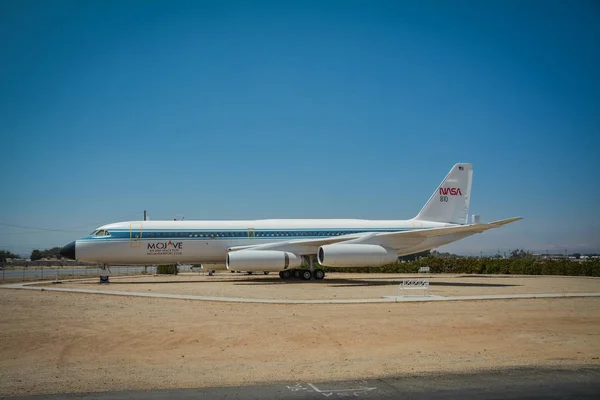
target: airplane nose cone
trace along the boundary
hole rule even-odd
[[[63,257],[75,260],[75,246],[76,242],[74,241],[63,247],[60,251],[60,255]]]

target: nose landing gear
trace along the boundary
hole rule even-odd
[[[104,264],[101,268],[100,273],[100,277],[99,283],[102,284],[108,284],[110,283],[109,278],[111,274],[111,272],[107,264]]]

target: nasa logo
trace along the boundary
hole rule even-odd
[[[462,193],[460,188],[444,188],[440,187],[439,190],[439,194],[442,195],[446,196],[449,195],[453,196],[460,195],[462,196]]]

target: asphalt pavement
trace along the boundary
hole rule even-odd
[[[228,399],[247,400],[270,399],[298,400],[303,399],[329,399],[352,398],[377,399],[457,399],[465,400],[496,399],[600,399],[600,365],[589,367],[553,369],[543,368],[527,368],[493,371],[471,374],[434,374],[422,376],[408,376],[338,382],[291,382],[257,386],[224,387],[210,388],[107,392],[101,393],[64,394],[18,397],[14,400],[51,400],[62,399],[107,400],[125,399],[132,400],[151,400]]]

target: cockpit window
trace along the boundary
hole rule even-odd
[[[105,236],[110,236],[110,234],[108,231],[101,229],[95,231],[89,236],[94,236],[98,237]]]

